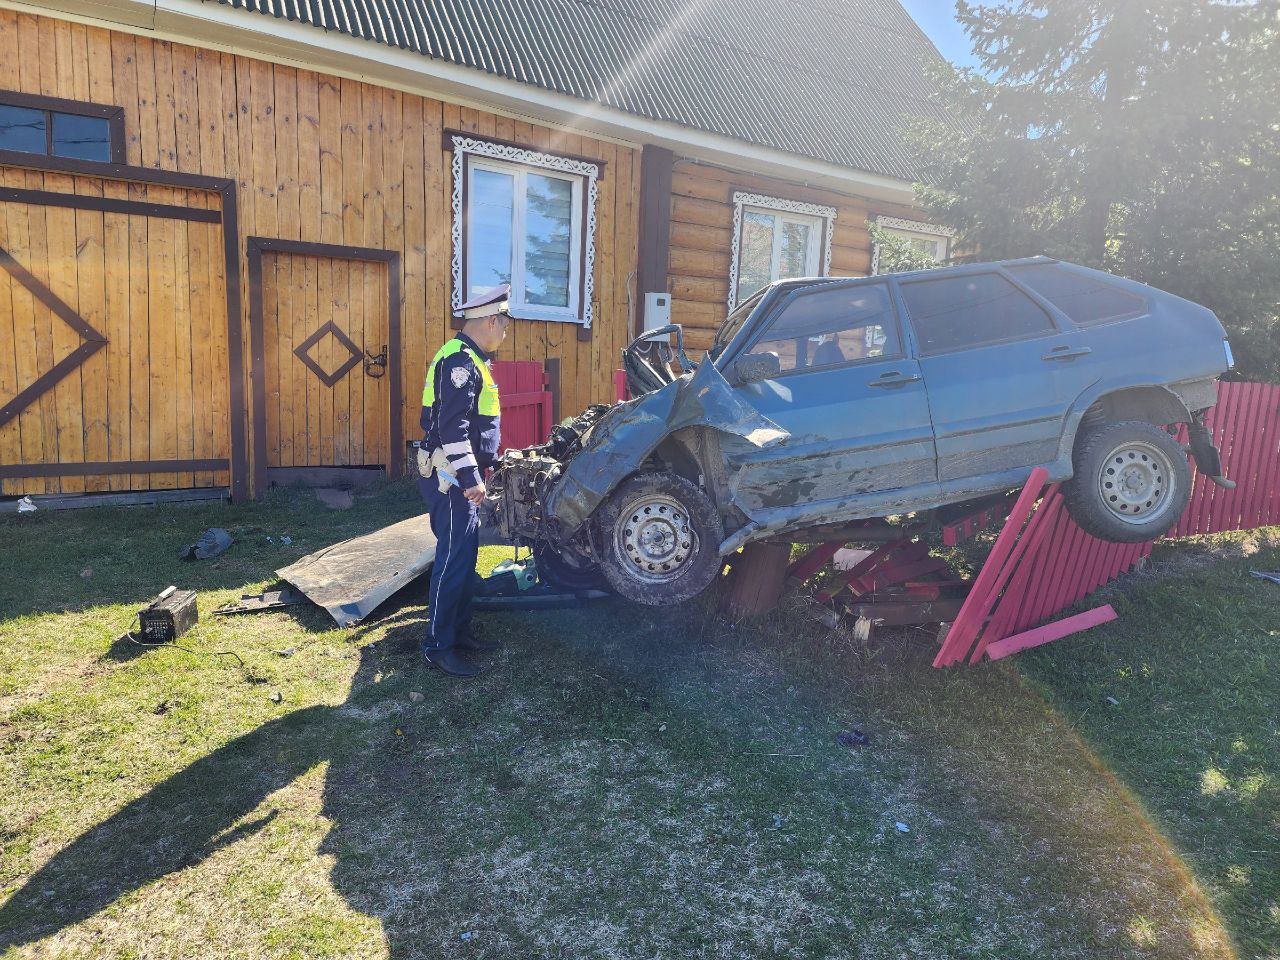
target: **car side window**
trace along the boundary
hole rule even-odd
[[[819,289],[800,293],[787,302],[749,350],[754,354],[771,353],[778,357],[781,372],[833,366],[867,359],[900,355],[901,350],[891,297],[887,283]]]
[[[1145,298],[1051,264],[1021,264],[1007,267],[1012,275],[1063,312],[1077,325],[1086,326],[1100,324],[1143,314],[1147,310]]]
[[[1053,321],[1047,313],[1003,276],[995,273],[983,273],[954,276],[901,283],[901,290],[923,354],[933,354],[951,352],[985,344],[1049,334],[1054,330]]]

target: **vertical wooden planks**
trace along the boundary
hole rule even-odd
[[[402,349],[401,353],[403,394],[401,409],[393,413],[401,418],[403,437],[417,440],[421,390],[425,371],[428,344],[426,191],[424,138],[423,99],[416,97],[404,97],[402,107],[403,182],[402,234],[401,239],[403,280],[402,291]],[[431,151],[438,152],[440,146],[438,138]]]
[[[298,343],[295,327],[304,302],[304,292],[300,288],[304,267],[297,257],[274,256],[278,284],[276,318],[278,343],[276,347],[278,386],[280,398],[276,439],[278,465],[293,466],[298,463],[294,445],[297,434],[297,420],[306,414],[303,377],[307,372],[292,351]],[[301,163],[300,157],[297,71],[277,64],[274,68],[274,118],[276,169],[275,197],[278,222],[278,237],[294,240],[301,239],[299,178]]]

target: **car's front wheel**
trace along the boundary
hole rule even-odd
[[[611,587],[624,598],[641,604],[658,605],[681,602],[696,596],[711,583],[722,566],[718,550],[723,534],[719,514],[707,494],[692,482],[669,472],[653,472],[633,476],[611,493],[597,514],[602,557],[601,568]]]
[[[1078,441],[1074,458],[1074,476],[1063,485],[1064,499],[1074,521],[1090,535],[1113,542],[1136,543],[1156,539],[1176,525],[1190,497],[1191,475],[1188,459],[1180,444],[1162,428],[1143,421],[1122,421],[1095,428]]]

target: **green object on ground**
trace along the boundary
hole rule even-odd
[[[490,576],[495,577],[509,573],[513,575],[518,589],[522,591],[536,587],[539,581],[536,565],[533,558],[529,557],[524,560],[517,560],[510,558],[505,559],[496,565],[492,570]]]

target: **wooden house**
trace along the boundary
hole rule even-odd
[[[901,139],[904,119],[933,110],[923,65],[938,56],[896,0],[713,0],[709,3],[563,0],[59,0],[37,4],[0,0],[0,496],[151,491],[153,496],[254,496],[274,481],[335,468],[403,472],[407,442],[416,439],[422,377],[431,354],[450,334],[452,309],[472,291],[510,278],[517,321],[499,358],[544,364],[562,416],[612,396],[621,347],[668,308],[701,348],[730,308],[758,284],[793,274],[865,275],[875,268],[867,221],[878,218],[946,255],[946,236],[911,207],[916,172]]]

